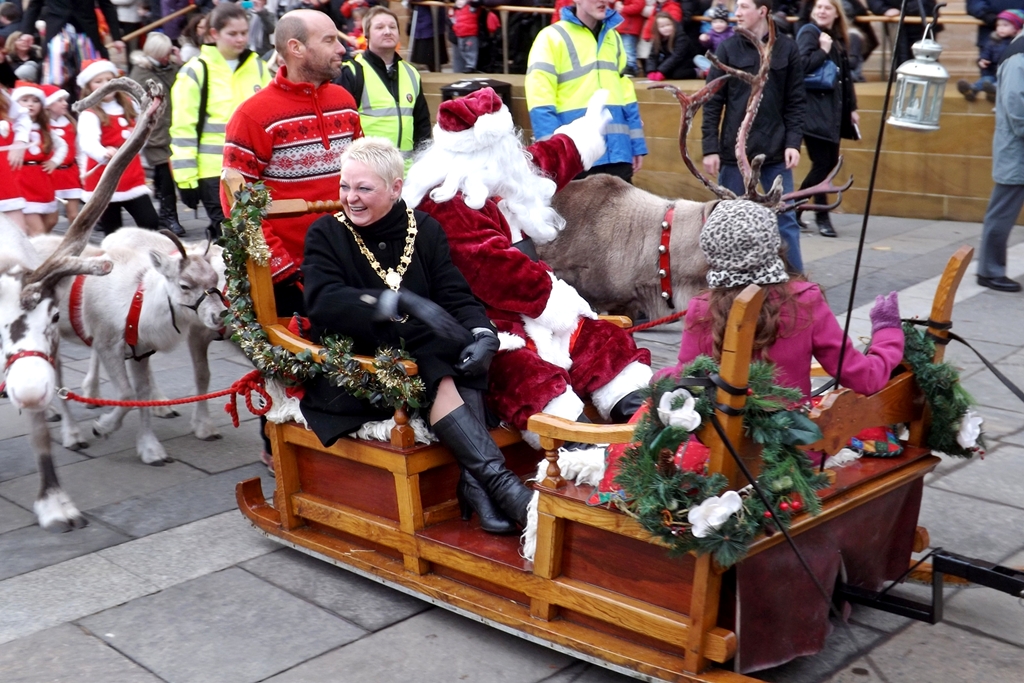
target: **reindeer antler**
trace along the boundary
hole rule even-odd
[[[842,193],[852,186],[853,180],[852,176],[841,186],[834,185],[832,181],[839,171],[843,162],[843,158],[840,154],[837,164],[823,181],[811,187],[782,195],[778,203],[780,213],[791,210],[798,206],[803,205],[803,210],[822,212],[827,212],[839,206],[842,200]],[[823,205],[811,204],[805,204],[808,198],[815,195],[837,193],[837,199],[832,203]]]
[[[679,143],[680,151],[685,165],[699,181],[720,199],[735,199],[736,195],[731,191],[709,179],[700,172],[688,154],[687,138],[694,117],[697,111],[720,90],[731,75],[727,74],[713,80],[692,95],[688,95],[670,84],[649,85],[649,89],[664,89],[670,91],[678,100],[683,110],[680,126]]]
[[[159,232],[170,239],[175,245],[184,259],[188,259],[188,255],[184,246],[180,239],[171,231],[167,229],[161,229]]]
[[[146,81],[145,88],[129,78],[118,78],[110,81],[73,106],[77,112],[95,105],[112,92],[127,92],[139,106],[139,115],[132,133],[107,164],[98,183],[95,191],[69,227],[60,245],[42,264],[26,277],[25,285],[41,281],[54,266],[66,257],[78,256],[87,244],[92,228],[106,209],[116,189],[119,180],[131,161],[141,150],[159,119],[166,102],[163,86],[152,79]]]

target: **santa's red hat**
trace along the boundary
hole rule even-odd
[[[51,84],[43,84],[39,86],[45,94],[45,102],[46,106],[49,106],[61,99],[69,97],[69,93],[65,90]]]
[[[101,59],[83,61],[82,69],[75,80],[79,88],[83,88],[92,80],[101,74],[107,72],[111,73],[115,77],[119,77],[119,70],[110,60]]]
[[[514,127],[510,112],[492,88],[486,87],[459,98],[440,103],[434,134],[435,143],[454,152],[473,152],[489,148],[499,139],[513,133]]]
[[[41,103],[45,103],[46,98],[45,94],[39,85],[31,82],[18,80],[15,84],[15,88],[11,91],[11,99],[16,102],[21,98],[25,96],[33,96],[40,100]]]

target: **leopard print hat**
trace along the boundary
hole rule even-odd
[[[725,200],[718,203],[709,216],[700,233],[700,246],[709,265],[707,280],[709,288],[729,288],[751,284],[765,285],[785,282],[789,279],[784,262],[779,255],[781,243],[776,214],[767,207],[748,200]]]

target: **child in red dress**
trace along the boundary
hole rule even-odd
[[[42,89],[33,83],[18,81],[11,95],[19,105],[27,111],[32,121],[28,148],[25,153],[22,166],[15,173],[25,201],[23,211],[27,228],[26,235],[33,236],[48,233],[56,224],[58,218],[56,198],[51,174],[64,160],[69,149],[60,137],[52,134],[47,113],[44,107],[46,96]]]
[[[21,167],[25,151],[28,144],[31,127],[31,121],[27,112],[14,101],[6,90],[0,87],[0,211],[24,231],[27,229],[22,211],[25,204],[14,170]]]
[[[106,96],[100,104],[81,113],[78,125],[78,144],[86,158],[83,174],[83,201],[88,202],[96,188],[106,164],[130,135],[136,119],[135,107],[130,96],[122,91]],[[152,202],[141,162],[137,154],[122,175],[108,207],[97,223],[102,233],[109,234],[122,226],[121,208],[126,209],[140,228],[158,229],[158,217]],[[82,89],[83,98],[119,75],[117,67],[108,60],[99,59],[85,62],[76,82]]]
[[[77,130],[74,120],[68,113],[68,92],[53,85],[40,85],[46,94],[46,105],[52,132],[64,140],[68,147],[68,152],[63,162],[53,171],[52,178],[56,197],[60,200],[64,200],[66,215],[69,223],[76,218],[81,206],[82,193],[81,172],[77,162],[78,149],[77,142]]]

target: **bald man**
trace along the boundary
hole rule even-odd
[[[339,196],[340,154],[353,140],[363,136],[356,104],[346,89],[330,82],[341,73],[343,50],[334,23],[324,13],[312,10],[297,10],[286,13],[278,22],[275,34],[275,47],[284,64],[270,85],[246,100],[234,113],[227,125],[223,167],[237,170],[249,181],[263,180],[274,199],[336,200]],[[319,214],[263,221],[263,231],[271,253],[270,264],[279,316],[290,316],[304,311],[301,288],[301,266],[307,229]],[[222,189],[221,198],[225,215],[229,215],[230,203]],[[269,465],[270,446],[265,440],[264,462]]]

